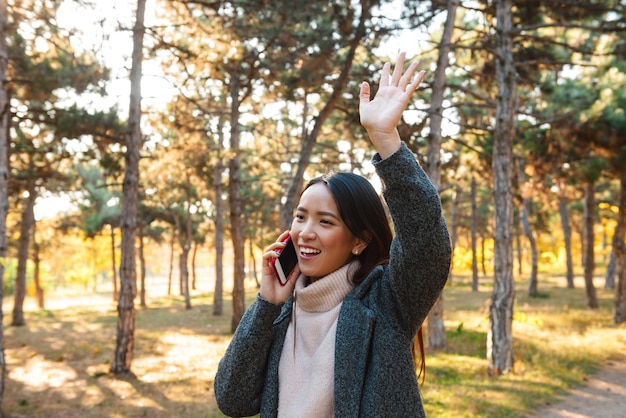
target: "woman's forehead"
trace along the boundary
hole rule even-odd
[[[303,193],[302,193],[298,207],[300,209],[310,211],[320,211],[320,207],[324,209],[324,211],[331,212],[337,215],[338,209],[334,197],[327,185],[323,183],[317,183],[307,188]]]

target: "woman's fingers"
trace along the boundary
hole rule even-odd
[[[391,79],[391,85],[398,86],[402,77],[403,70],[406,54],[405,52],[401,52],[397,57],[396,62]],[[381,85],[386,85],[388,84],[383,84],[381,79]]]
[[[388,86],[390,82],[390,63],[386,62],[383,66],[381,75],[380,86]]]

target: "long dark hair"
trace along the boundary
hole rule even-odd
[[[363,252],[352,256],[360,261],[360,266],[353,276],[353,284],[360,284],[375,266],[388,263],[390,247],[392,239],[392,233],[382,201],[369,181],[361,176],[347,172],[335,172],[311,180],[304,189],[318,183],[323,183],[327,185],[332,194],[338,209],[340,217],[353,235],[367,244]]]
[[[388,218],[381,200],[371,183],[361,176],[347,172],[336,172],[314,178],[306,185],[305,190],[315,184],[324,183],[330,190],[338,209],[340,217],[353,235],[368,245],[360,254],[352,256],[360,261],[359,268],[354,274],[352,280],[354,284],[360,284],[376,266],[388,263],[391,243],[393,237]],[[423,385],[426,371],[423,332],[421,326],[412,344],[412,354],[415,367],[419,370],[418,380],[421,376],[421,384]],[[419,347],[419,354],[416,352]]]

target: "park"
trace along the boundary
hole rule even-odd
[[[111,300],[112,290],[104,288],[95,294],[85,294],[76,290],[50,296],[47,310],[37,309],[32,299],[26,308],[27,327],[6,328],[5,340],[8,373],[5,407],[11,417],[221,417],[213,396],[213,378],[219,361],[231,337],[229,312],[218,318],[212,314],[211,282],[202,281],[192,297],[193,309],[187,310],[182,296],[167,296],[164,277],[149,280],[150,295],[147,309],[138,309],[135,353],[133,364],[136,379],[117,380],[108,372],[115,343],[116,304]],[[425,383],[422,388],[427,414],[434,417],[526,417],[547,402],[552,402],[568,390],[581,385],[607,361],[623,359],[626,349],[626,334],[623,327],[611,326],[612,292],[599,289],[600,308],[592,312],[587,307],[582,289],[565,289],[563,277],[546,278],[540,298],[519,297],[514,321],[515,351],[516,364],[512,373],[500,378],[488,376],[485,355],[490,279],[483,278],[480,292],[472,292],[468,278],[458,277],[444,290],[448,347],[442,351],[427,351]],[[247,280],[246,291],[248,302],[258,290],[253,280]]]
[[[163,1],[61,2],[0,0],[0,269],[2,309],[0,334],[0,417],[220,417],[213,388],[218,366],[246,310],[259,295],[264,253],[299,215],[298,201],[308,181],[324,173],[349,172],[366,179],[381,196],[387,181],[373,164],[389,147],[389,132],[423,186],[402,196],[413,203],[411,215],[430,207],[431,221],[411,224],[419,232],[435,224],[446,239],[435,242],[452,260],[442,295],[418,317],[396,316],[424,332],[426,374],[420,388],[425,414],[434,417],[531,417],[593,383],[604,371],[621,371],[626,351],[626,149],[625,4],[611,0],[591,2],[439,1]],[[373,129],[361,109],[376,101],[379,90],[384,104],[403,102],[388,130]],[[406,285],[429,279],[423,270],[401,273]],[[447,258],[435,267],[441,287],[448,271]],[[393,289],[406,312],[420,310]],[[426,189],[435,205],[416,203]],[[391,256],[367,261],[385,269]],[[415,384],[409,358],[405,364],[411,386]],[[404,266],[429,260],[406,257]],[[390,91],[402,100],[384,102]],[[308,247],[311,259],[324,251]],[[369,229],[358,244],[369,245]],[[326,276],[302,274],[306,281]],[[422,246],[420,257],[436,246]],[[380,209],[382,226],[390,221]],[[414,337],[407,331],[406,350]],[[369,112],[370,122],[382,112]]]

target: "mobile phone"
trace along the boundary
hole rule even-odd
[[[286,245],[280,252],[279,257],[272,260],[272,264],[277,275],[279,283],[283,286],[287,283],[289,275],[297,264],[298,260],[294,244],[289,235],[284,241]]]

